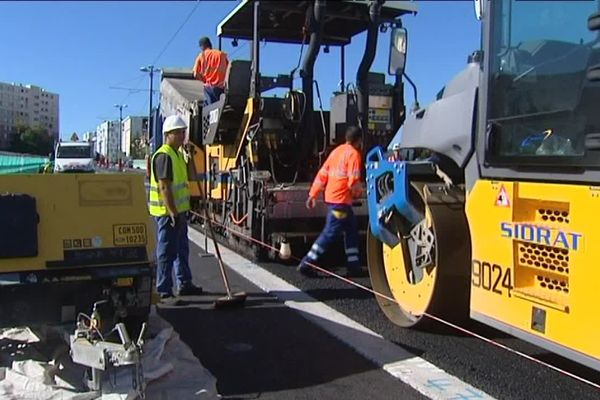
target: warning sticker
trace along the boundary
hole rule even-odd
[[[146,228],[145,224],[125,224],[121,225],[113,225],[113,241],[115,246],[129,246],[144,245],[147,243],[147,239]]]
[[[501,186],[501,187],[496,198],[496,206],[503,207],[510,207],[510,203],[508,195],[504,186]]]

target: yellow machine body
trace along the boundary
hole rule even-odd
[[[600,188],[581,185],[572,185],[479,180],[468,194],[466,208],[471,237],[472,255],[470,312],[473,319],[493,326],[595,368],[600,368],[600,344],[597,339],[600,334],[600,315],[596,312],[600,299],[598,284],[600,280],[600,270],[597,266],[600,254],[600,227],[595,218],[596,212],[600,207]]]
[[[219,173],[235,166],[235,150],[233,146],[229,145],[206,145],[206,153],[208,169],[208,182],[209,198],[221,200],[224,199],[227,194],[227,189],[226,184]]]
[[[244,145],[247,145],[247,137],[250,126],[254,116],[254,100],[250,98],[246,101],[246,105],[238,133],[234,143],[229,144],[208,144],[200,148],[196,144],[192,144],[196,150],[193,159],[194,165],[198,174],[205,174],[207,187],[208,198],[215,200],[223,200],[227,198],[228,189],[226,177],[230,169],[236,167],[236,162]],[[200,196],[198,184],[190,179],[191,196]],[[256,156],[252,155],[253,161]],[[250,147],[250,155],[252,151]]]
[[[188,169],[188,179],[190,183],[189,188],[191,197],[202,197],[205,192],[204,183],[205,185],[206,167],[206,158],[204,148],[199,146],[192,142],[187,144],[191,154],[191,155],[187,161]]]
[[[16,193],[30,195],[36,199],[37,212],[39,216],[38,233],[38,255],[34,257],[0,259],[0,273],[46,269],[53,262],[57,264],[65,260],[65,251],[104,249],[112,249],[121,252],[133,247],[144,247],[147,260],[154,260],[155,238],[154,225],[148,212],[143,174],[58,174],[40,175],[8,175],[0,177],[0,185],[3,193]],[[114,264],[127,263],[127,257],[121,257]]]
[[[67,322],[73,320],[78,312],[89,312],[95,301],[106,300],[123,315],[145,318],[149,311],[155,263],[155,227],[148,210],[143,174],[74,174],[0,175],[0,197],[3,241],[0,245],[0,324],[17,323]]]
[[[395,299],[376,298],[388,319],[403,327],[431,326],[428,315],[453,321],[471,318],[600,372],[600,316],[596,309],[600,303],[600,267],[600,224],[595,220],[600,204],[597,133],[600,120],[595,110],[598,99],[597,75],[592,74],[599,55],[595,46],[600,28],[596,21],[599,2],[492,0],[475,2],[481,25],[481,48],[470,56],[467,67],[446,84],[429,106],[409,114],[393,142],[398,144],[401,160],[390,157],[393,146],[371,152],[367,157],[370,230],[368,263],[373,289]],[[551,33],[547,28],[549,21],[555,26]],[[416,186],[422,182],[428,193]]]

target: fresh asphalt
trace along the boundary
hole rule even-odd
[[[186,298],[183,306],[159,308],[159,313],[172,324],[202,363],[217,379],[219,392],[227,399],[414,399],[425,397],[391,376],[341,342],[235,273],[229,273],[235,291],[244,291],[249,294],[244,308],[213,310],[213,300],[225,293],[216,261],[213,257],[199,257],[203,250],[191,243],[191,263],[195,281],[208,292],[203,296]],[[600,399],[600,393],[597,389],[450,328],[439,326],[430,331],[400,329],[388,321],[379,309],[372,295],[333,278],[307,279],[298,274],[292,266],[279,263],[260,263],[261,267],[304,291],[308,294],[402,347],[471,385],[498,399]],[[471,321],[462,322],[462,326],[484,336],[600,384],[600,374],[483,325]],[[366,286],[370,286],[368,278],[354,279]]]
[[[226,294],[216,260],[213,256],[204,257],[198,256],[204,251],[190,242],[192,272],[195,283],[203,287],[205,295],[181,298],[183,304],[178,306],[158,306],[158,313],[172,324],[174,328],[204,366],[216,377],[218,390],[224,399],[386,399],[426,399],[422,395],[385,372],[350,348],[268,294],[233,272],[228,272],[233,292],[245,291],[248,296],[243,307],[214,310],[214,300]]]

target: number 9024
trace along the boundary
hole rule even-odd
[[[507,268],[503,269],[500,265],[494,264],[484,261],[472,260],[472,285],[492,292],[501,295],[504,293],[501,288],[505,288],[507,291],[508,297],[511,297],[511,290],[513,290],[511,269]]]

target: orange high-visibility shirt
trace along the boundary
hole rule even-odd
[[[215,49],[206,49],[198,55],[195,61],[194,70],[196,78],[200,80],[205,84],[212,86],[223,88],[224,86],[228,63],[227,54]]]
[[[332,204],[352,204],[352,199],[360,196],[362,191],[361,180],[362,161],[360,152],[350,144],[342,144],[334,149],[321,168],[316,176],[309,192],[309,197],[316,198],[321,190],[325,189],[325,202]]]

